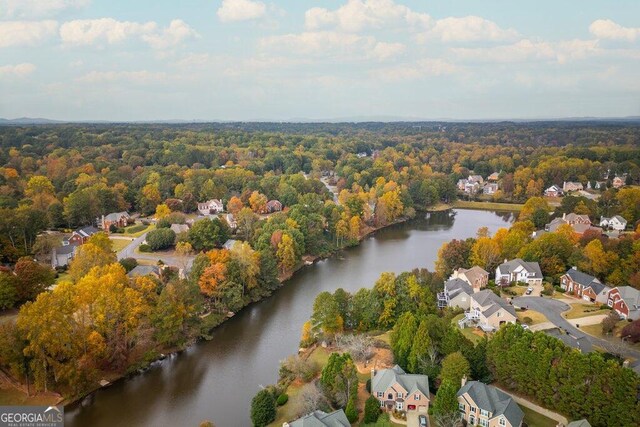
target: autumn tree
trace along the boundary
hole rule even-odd
[[[243,209],[244,205],[241,199],[236,196],[232,196],[229,200],[227,204],[227,211],[235,215],[242,209]]]
[[[488,271],[494,271],[496,266],[498,265],[501,259],[501,251],[499,246],[494,240],[489,237],[481,237],[476,240],[471,249],[470,263],[479,266]]]
[[[266,213],[266,204],[268,200],[266,196],[258,191],[254,191],[249,198],[249,203],[253,212],[258,213]]]
[[[277,254],[281,271],[283,273],[290,271],[295,267],[297,263],[297,259],[293,240],[289,234],[284,233],[280,242],[277,247]]]
[[[463,377],[469,377],[471,371],[469,363],[460,351],[449,354],[442,360],[442,369],[439,377],[442,383],[449,381],[450,384],[460,384]]]

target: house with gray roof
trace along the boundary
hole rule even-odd
[[[90,237],[99,232],[98,228],[91,226],[86,226],[78,229],[73,232],[69,238],[63,239],[63,246],[74,244],[80,245],[85,243]]]
[[[539,264],[536,262],[528,262],[518,258],[515,259],[510,261],[506,260],[496,268],[495,279],[496,284],[508,284],[512,282],[521,282],[530,285],[542,285],[543,276]]]
[[[171,224],[170,229],[177,235],[181,234],[182,233],[188,233],[189,229],[189,226],[186,224]]]
[[[470,284],[463,280],[458,278],[447,280],[444,285],[444,291],[438,294],[438,304],[440,308],[448,307],[461,308],[468,311],[470,304],[470,298],[474,291]]]
[[[471,320],[477,323],[479,327],[486,331],[498,329],[502,324],[509,323],[515,324],[517,320],[517,315],[514,307],[506,301],[497,295],[491,290],[487,289],[473,294],[472,293],[469,310],[465,315],[466,319]]]
[[[52,268],[60,267],[64,267],[68,265],[75,255],[77,247],[80,246],[76,243],[69,243],[69,244],[58,247],[52,249],[51,258],[51,264]]]
[[[489,273],[480,267],[478,266],[474,266],[468,269],[461,268],[454,270],[452,275],[451,275],[450,279],[460,279],[465,281],[472,286],[474,293],[486,287],[488,283]]]
[[[595,277],[581,271],[574,266],[565,273],[560,279],[560,284],[561,288],[571,295],[586,300],[584,301],[596,302],[599,295],[603,304],[607,301],[605,297],[603,301],[601,294],[607,287]]]
[[[630,286],[619,286],[610,290],[608,294],[607,305],[617,312],[623,319],[628,319],[635,320],[640,318],[640,290],[634,288]]]
[[[619,215],[616,215],[610,218],[605,217],[601,217],[600,222],[600,226],[618,231],[624,231],[627,226],[627,220]]]
[[[589,353],[593,351],[593,347],[589,339],[583,335],[584,336],[576,336],[564,331],[557,328],[551,328],[553,329],[544,330],[544,333],[560,340],[567,346],[578,350],[583,353]]]
[[[98,222],[100,226],[103,230],[108,231],[112,225],[118,228],[122,228],[127,226],[130,219],[130,215],[125,211],[121,212],[117,212],[111,213],[107,215],[103,215]]]
[[[223,245],[223,249],[227,249],[228,250],[232,249],[235,244],[238,241],[234,239],[228,239]]]
[[[393,368],[376,371],[372,369],[371,374],[372,378],[371,385],[371,394],[378,399],[383,410],[413,411],[416,410],[427,413],[429,405],[429,380],[426,375],[408,374],[396,364]]]
[[[142,265],[138,265],[131,270],[127,275],[128,277],[132,278],[144,276],[151,276],[156,278],[160,278],[161,272],[159,266]]]
[[[343,410],[340,409],[330,413],[327,413],[323,411],[317,410],[294,421],[287,423],[283,423],[283,427],[348,427],[351,425],[348,420]]]
[[[457,394],[459,409],[462,418],[470,425],[478,425],[486,427],[519,427],[523,425],[524,413],[512,397],[498,388],[476,381],[466,381],[466,376],[462,381],[462,385]]]

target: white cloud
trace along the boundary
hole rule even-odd
[[[74,8],[77,9],[87,6],[91,0],[0,0],[0,17],[9,18],[29,18],[47,16],[58,13],[65,10]]]
[[[318,30],[323,28],[332,27],[349,32],[358,32],[368,28],[393,28],[410,26],[415,27],[425,27],[432,21],[429,15],[412,11],[408,6],[397,4],[392,0],[349,0],[346,4],[333,11],[324,8],[316,7],[307,10],[305,14],[305,27],[310,30]]]
[[[426,77],[440,76],[453,74],[460,71],[459,67],[441,58],[424,58],[413,63],[396,65],[396,66],[382,68],[374,70],[370,73],[374,78],[383,80],[392,81],[414,80]]]
[[[177,46],[185,40],[191,38],[198,37],[198,33],[182,20],[176,19],[171,22],[169,26],[158,33],[150,34],[146,34],[142,36],[143,40],[149,44],[153,49],[165,49]]]
[[[426,32],[419,35],[418,40],[422,42],[435,38],[445,42],[465,42],[488,41],[503,41],[514,40],[518,37],[518,33],[513,29],[503,29],[493,22],[477,16],[449,17],[435,21],[435,25]]]
[[[304,55],[323,56],[327,55],[336,56],[371,50],[375,45],[375,41],[373,37],[364,37],[359,35],[328,31],[323,31],[319,32],[305,32],[298,34],[288,34],[268,37],[260,39],[259,46],[262,49],[273,50],[280,50],[286,52]]]
[[[492,47],[476,48],[455,48],[450,50],[460,59],[463,60],[479,62],[513,63],[520,62],[551,61],[555,61],[559,63],[564,63],[570,60],[583,59],[589,56],[600,53],[597,40],[582,40],[578,39],[553,43],[542,41],[533,41],[528,39],[524,39],[512,44]]]
[[[9,77],[23,77],[28,75],[35,71],[36,67],[34,64],[28,63],[21,63],[14,65],[8,65],[0,66],[0,78]]]
[[[371,56],[377,60],[384,61],[392,58],[404,52],[407,46],[401,43],[397,43],[377,42],[371,52]]]
[[[43,21],[0,21],[0,48],[15,46],[32,46],[40,43],[44,41],[48,38],[54,35],[58,27],[57,22],[52,20],[47,20]]]
[[[266,6],[263,2],[247,0],[223,0],[221,7],[217,10],[217,14],[221,22],[227,22],[251,20],[259,18],[265,15],[266,11]]]
[[[149,84],[162,82],[166,80],[167,76],[165,72],[152,72],[143,70],[141,71],[92,71],[76,79],[78,82],[91,84],[100,83],[127,82],[132,82],[138,84]]]
[[[61,25],[60,30],[60,35],[64,44],[75,45],[90,45],[98,43],[105,43],[112,44],[121,42],[130,37],[145,34],[149,34],[156,30],[157,26],[155,22],[142,23],[123,21],[118,21],[112,18],[102,18],[100,19],[78,20],[68,21]]]
[[[600,39],[619,40],[623,40],[632,42],[639,38],[640,38],[640,27],[636,28],[624,27],[609,19],[605,20],[601,19],[593,22],[589,28],[590,33]]]

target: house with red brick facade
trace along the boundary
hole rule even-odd
[[[92,226],[87,226],[78,229],[74,231],[70,237],[63,240],[63,246],[72,245],[70,244],[80,245],[84,244],[92,235],[96,234],[99,230]]]
[[[400,366],[396,365],[392,368],[377,371],[372,368],[371,394],[379,400],[381,409],[385,410],[412,411],[417,410],[423,412],[427,412],[429,407],[429,381],[427,375],[407,374]]]
[[[640,318],[640,291],[630,286],[622,286],[613,288],[609,291],[607,305],[617,312],[622,318],[627,319],[635,320]]]
[[[603,304],[607,302],[609,288],[598,280],[597,278],[586,273],[580,271],[575,267],[571,267],[560,279],[560,287],[567,292],[566,293],[589,302],[599,302]]]
[[[104,230],[108,232],[112,225],[118,228],[125,228],[128,224],[130,219],[130,215],[125,211],[121,212],[117,212],[102,216],[99,222],[99,226]]]

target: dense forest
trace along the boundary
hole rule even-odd
[[[102,377],[123,374],[159,356],[160,352],[180,348],[208,334],[209,329],[237,310],[272,293],[304,261],[356,244],[364,235],[436,205],[449,206],[458,196],[456,182],[472,173],[484,176],[499,173],[500,189],[490,200],[525,204],[520,223],[511,229],[465,241],[455,241],[443,248],[437,272],[419,275],[420,282],[407,282],[407,300],[372,301],[364,292],[353,297],[374,308],[359,310],[357,318],[342,317],[348,328],[391,328],[406,306],[420,300],[425,315],[434,309],[432,296],[452,268],[478,264],[490,270],[501,258],[516,256],[539,261],[550,284],[570,265],[578,265],[608,282],[640,287],[638,234],[633,232],[640,217],[640,126],[630,123],[417,123],[307,124],[239,123],[166,125],[150,124],[67,124],[0,127],[0,305],[0,309],[21,308],[16,320],[0,327],[0,364],[16,378],[26,378],[42,390],[54,389],[68,396],[80,396]],[[103,215],[122,211],[139,214],[158,226],[148,234],[145,250],[174,248],[175,256],[193,260],[191,271],[184,278],[177,274],[129,279],[132,260],[116,261],[111,239],[99,232],[79,247],[64,276],[56,278],[56,272],[40,260],[61,242],[60,233],[94,224]],[[532,241],[531,233],[550,219],[553,208],[541,197],[545,187],[571,180],[585,183],[606,181],[597,201],[583,197],[566,197],[555,209],[555,215],[575,211],[596,218],[620,214],[628,221],[630,232],[615,240],[588,234],[579,239],[565,228]],[[233,228],[224,216],[193,222],[188,232],[176,234],[169,226],[195,220],[199,202],[220,198],[237,223]],[[267,214],[267,202],[278,200],[285,210]],[[613,176],[624,176],[626,187],[618,189],[611,186]],[[239,241],[230,247],[222,247],[230,237]]]

